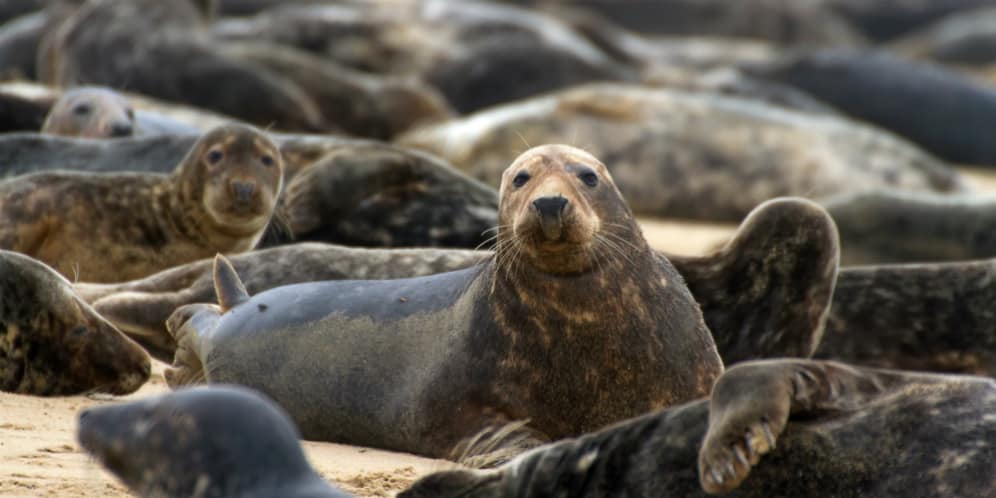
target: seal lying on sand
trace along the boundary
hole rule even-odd
[[[762,204],[751,213],[728,245],[705,257],[670,256],[700,306],[725,364],[748,359],[791,356],[808,358],[821,337],[836,274],[837,236],[832,221],[822,208],[802,199],[779,199]],[[491,257],[492,252],[426,249],[374,250],[310,243],[272,248],[233,256],[230,260],[251,294],[287,284],[325,280],[406,278],[467,268]],[[175,309],[186,304],[217,301],[209,259],[157,273],[144,279],[117,284],[76,284],[76,291],[110,321],[151,350],[156,357],[170,362],[176,347],[164,324]]]
[[[816,354],[819,358],[835,359],[865,365],[907,369],[978,374],[996,377],[996,312],[993,308],[996,295],[993,284],[996,279],[996,259],[935,264],[891,265],[843,268],[840,273],[825,332]]]
[[[70,283],[47,266],[26,256],[8,251],[0,251],[0,390],[23,394],[58,396],[92,392],[104,392],[121,395],[133,392],[146,382],[150,374],[150,359],[143,350],[95,312],[91,307],[74,294]]]
[[[298,441],[299,434],[284,412],[272,402],[247,389],[234,387],[212,387],[191,389],[137,401],[87,409],[79,413],[77,435],[80,445],[113,473],[133,492],[144,497],[256,498],[261,497],[311,498],[346,498],[346,494],[327,484],[308,463]]]
[[[841,239],[841,260],[844,265],[891,263],[957,261],[996,257],[996,197],[982,195],[954,197],[883,190],[876,190],[854,194],[847,194],[826,199],[823,203],[838,225]]]
[[[0,247],[24,253],[48,263],[64,275],[95,282],[130,280],[219,252],[232,253],[247,251],[255,246],[268,224],[282,184],[282,165],[279,150],[264,134],[246,125],[231,124],[214,129],[199,140],[171,175],[139,174],[90,175],[71,172],[40,173],[7,179],[0,187]]]
[[[306,438],[372,446],[442,457],[449,456],[458,442],[497,422],[529,419],[529,440],[536,442],[580,434],[637,414],[704,396],[723,367],[697,305],[674,267],[651,250],[603,164],[585,152],[565,146],[548,145],[529,150],[509,166],[502,183],[496,254],[485,262],[465,270],[403,280],[318,282],[279,287],[250,298],[227,260],[217,259],[214,279],[220,305],[196,304],[178,309],[167,323],[179,346],[166,380],[173,386],[201,380],[247,385],[261,390],[287,409]],[[309,379],[319,379],[323,397],[304,396]]]
[[[738,98],[627,85],[596,83],[486,110],[464,118],[410,132],[397,139],[400,144],[428,150],[488,184],[495,185],[509,157],[526,144],[566,141],[578,144],[607,161],[617,184],[635,213],[716,221],[738,221],[761,202],[778,196],[799,195],[815,199],[882,186],[919,191],[951,192],[965,188],[954,170],[912,146],[878,130],[831,115],[808,115]]]
[[[453,470],[430,474],[399,494],[398,498],[525,498],[555,496],[588,497],[707,497],[707,492],[745,498],[780,496],[807,497],[894,497],[996,496],[996,459],[996,385],[993,380],[966,376],[948,376],[858,368],[839,363],[798,360],[774,360],[741,364],[722,374],[709,400],[701,400],[617,424],[596,433],[540,447],[492,470]]]
[[[57,100],[47,116],[42,128],[42,133],[87,138],[131,137],[134,131],[134,112],[129,103],[117,93],[104,89],[92,87],[84,87],[67,91]]]

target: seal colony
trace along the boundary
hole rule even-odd
[[[13,178],[0,184],[0,248],[14,250],[48,263],[65,276],[92,282],[122,281],[142,277],[163,269],[218,253],[243,252],[255,246],[267,227],[282,185],[282,163],[278,148],[261,132],[247,125],[229,124],[205,133],[171,175],[139,174],[88,175],[70,172],[40,173]]]
[[[73,293],[71,284],[49,267],[24,255],[8,251],[0,251],[0,390],[14,393],[53,396],[100,392],[123,395],[133,392],[146,382],[150,374],[150,360],[144,350],[125,336]]]
[[[499,222],[495,257],[466,270],[404,280],[319,282],[280,287],[250,298],[227,260],[218,258],[214,273],[219,306],[201,304],[181,307],[167,323],[178,344],[173,368],[166,372],[167,382],[174,386],[200,381],[246,385],[266,393],[288,411],[306,438],[365,445],[442,457],[450,456],[458,442],[488,427],[528,418],[527,438],[535,443],[581,434],[619,420],[704,396],[724,367],[696,303],[673,266],[650,249],[602,163],[585,152],[566,146],[542,146],[524,153],[506,170],[500,191]],[[328,397],[301,397],[310,378],[320,382]]]

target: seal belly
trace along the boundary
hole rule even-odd
[[[474,308],[473,281],[481,267],[466,270],[410,279],[379,281],[345,281],[310,283],[277,288],[258,295],[224,314],[202,347],[209,383],[234,383],[250,386],[272,397],[288,411],[306,438],[413,451],[428,420],[416,415],[426,403],[424,386],[441,384],[432,381],[453,367],[443,363],[463,346]]]

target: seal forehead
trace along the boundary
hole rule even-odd
[[[558,166],[571,163],[582,164],[593,168],[602,173],[607,173],[605,166],[596,158],[587,152],[571,146],[560,144],[549,144],[531,148],[519,156],[506,171],[506,175],[514,170],[540,163],[547,166]]]

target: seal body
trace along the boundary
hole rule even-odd
[[[129,103],[121,96],[109,90],[91,87],[84,87],[67,91],[55,103],[46,118],[42,128],[42,133],[89,138],[107,138],[132,136],[135,128],[135,114]]]
[[[280,497],[297,498],[346,498],[346,494],[327,484],[308,463],[298,441],[299,434],[281,409],[255,392],[242,388],[226,386],[191,389],[141,400],[88,409],[79,413],[77,435],[80,445],[116,476],[132,491],[141,496],[184,496],[248,498]]]
[[[250,249],[257,243],[268,223],[282,184],[280,152],[266,136],[251,127],[233,124],[214,129],[201,138],[171,175],[136,174],[90,175],[68,172],[41,173],[9,179],[0,185],[0,247],[28,254],[50,264],[64,275],[92,282],[131,280],[179,264],[199,259],[220,252],[242,252]]]
[[[92,392],[104,392],[121,395],[136,391],[150,376],[150,359],[142,349],[94,311],[90,306],[74,294],[70,283],[44,264],[23,255],[8,251],[0,251],[0,390],[24,394],[59,396]]]
[[[990,415],[996,407],[996,384],[990,379],[965,376],[947,376],[859,368],[837,363],[799,360],[776,360],[741,364],[730,369],[719,379],[710,398],[636,418],[584,437],[562,441],[533,450],[494,470],[450,470],[426,476],[398,495],[402,498],[460,498],[574,496],[707,497],[713,493],[746,498],[777,496],[818,497],[995,496],[996,485],[993,481],[996,425]]]
[[[426,150],[444,158],[476,178],[495,186],[509,156],[526,144],[551,142],[567,137],[609,161],[614,179],[636,213],[717,221],[738,221],[760,203],[778,196],[797,195],[815,199],[875,187],[890,187],[915,191],[948,192],[964,190],[960,177],[943,163],[904,142],[860,124],[830,115],[810,115],[733,97],[616,84],[591,84],[489,109],[460,119],[407,133],[397,140],[401,144]]]
[[[841,242],[841,258],[844,265],[868,265],[872,264],[959,261],[996,257],[996,197],[980,195],[954,197],[884,190],[873,191],[837,196],[822,201],[839,227]]]
[[[996,148],[990,139],[989,126],[996,117],[996,90],[940,65],[907,60],[882,51],[869,53],[852,50],[828,50],[791,57],[767,67],[753,69],[750,73],[769,80],[794,86],[850,115],[896,133],[943,159],[957,163],[987,165],[996,164]],[[951,129],[938,123],[958,122],[958,129]]]
[[[994,299],[992,282],[996,275],[996,259],[927,264],[860,266],[841,269],[826,328],[815,357],[880,367],[977,374],[996,377],[996,330],[991,303]]]
[[[723,367],[697,306],[675,269],[650,249],[603,165],[587,153],[564,146],[544,146],[525,153],[510,166],[503,182],[496,255],[485,263],[460,271],[404,280],[318,282],[275,288],[250,298],[225,260],[217,260],[215,283],[221,306],[193,305],[177,309],[167,324],[180,345],[167,378],[171,385],[200,380],[247,385],[261,390],[287,409],[305,437],[401,450],[435,456],[448,456],[458,442],[497,420],[529,420],[536,442],[578,434],[653,408],[668,406],[703,395]],[[331,393],[319,399],[299,394],[316,389]],[[322,387],[301,385],[309,379],[321,379]],[[630,249],[616,252],[619,243]]]

